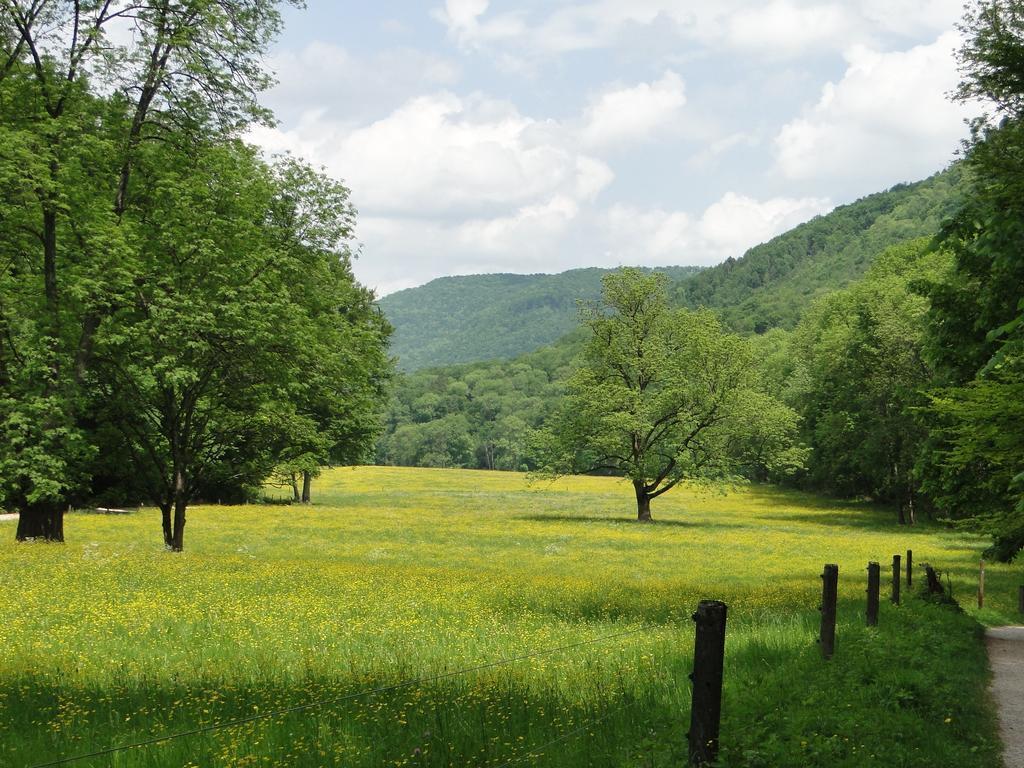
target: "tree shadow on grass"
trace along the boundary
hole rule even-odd
[[[915,525],[899,525],[897,517],[898,513],[896,507],[866,500],[836,499],[810,494],[802,491],[755,486],[747,493],[756,500],[770,504],[776,508],[797,507],[814,511],[754,513],[751,518],[762,521],[808,523],[831,527],[864,528],[879,530],[897,531],[914,535],[931,535],[945,527],[941,523],[919,515]]]
[[[756,520],[777,523],[794,523],[843,528],[868,529],[879,532],[898,533],[910,536],[934,536],[937,526],[933,523],[909,525],[899,525],[895,518],[876,512],[868,508],[857,511],[838,511],[830,513],[807,513],[761,514],[756,515]]]
[[[628,525],[642,529],[664,527],[674,527],[707,529],[746,528],[750,525],[735,523],[725,523],[701,521],[691,521],[671,519],[655,519],[644,522],[639,521],[634,517],[615,516],[611,517],[568,514],[535,514],[515,516],[511,519],[522,521],[556,523],[570,523]]]

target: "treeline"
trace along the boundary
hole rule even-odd
[[[432,369],[399,376],[385,420],[385,430],[377,445],[377,463],[405,466],[450,467],[528,471],[537,467],[531,445],[531,435],[557,408],[584,336],[577,331],[554,344],[510,361],[493,361]]]
[[[975,120],[965,153],[962,202],[933,241],[909,243],[882,256],[862,284],[822,300],[803,320],[792,338],[792,396],[804,417],[804,434],[813,451],[806,476],[813,485],[835,492],[865,494],[895,502],[902,520],[911,520],[916,501],[948,518],[962,518],[994,538],[993,555],[1009,560],[1024,546],[1024,85],[1024,7],[1018,2],[985,2],[970,6],[961,28],[966,41],[959,54],[963,79],[956,98],[985,101],[995,112]]]
[[[389,374],[386,344],[389,328],[373,304],[373,295],[352,278],[349,247],[355,216],[346,188],[290,158],[268,163],[240,138],[251,123],[271,119],[256,99],[269,82],[260,61],[281,22],[274,0],[159,0],[129,8],[107,2],[49,3],[11,1],[0,7],[0,507],[20,512],[17,537],[63,540],[63,511],[73,505],[150,503],[160,507],[165,544],[181,550],[188,503],[194,500],[238,501],[273,475],[310,478],[322,463],[361,460],[372,448]]]
[[[521,313],[509,310],[521,292],[563,290],[558,328],[578,328],[544,349],[505,361],[488,361],[418,370],[398,377],[376,461],[397,465],[513,469],[535,469],[535,459],[528,450],[528,430],[539,428],[555,409],[583,339],[576,302],[598,299],[603,270],[571,271],[539,283],[536,276],[485,276],[442,280],[383,299],[380,303],[398,329],[397,336],[413,334],[423,346],[409,352],[401,343],[391,350],[400,357],[399,367],[409,370],[442,348],[457,347],[460,353],[486,359],[475,337],[486,341],[524,322]],[[937,235],[943,221],[956,210],[963,185],[959,164],[924,181],[872,195],[805,224],[747,252],[744,257],[701,271],[673,269],[664,272],[672,281],[670,295],[675,306],[713,308],[727,327],[745,334],[757,334],[772,352],[782,341],[775,328],[791,330],[814,300],[862,278],[880,251],[913,237]],[[452,317],[439,326],[438,296],[452,300]],[[516,446],[506,459],[494,442]],[[545,313],[528,318],[527,329],[533,328],[546,317]],[[402,363],[401,355],[412,355],[411,362]]]

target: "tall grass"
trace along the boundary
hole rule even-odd
[[[149,509],[130,516],[70,515],[65,546],[13,544],[13,530],[0,526],[0,765],[23,766],[378,688],[416,677],[437,679],[74,763],[81,766],[503,766],[669,766],[684,762],[693,628],[688,616],[700,598],[715,597],[730,604],[722,763],[736,766],[995,765],[998,749],[984,692],[986,668],[974,618],[907,596],[900,608],[884,604],[879,629],[862,629],[864,565],[913,548],[918,571],[925,560],[949,571],[955,594],[970,595],[982,542],[932,525],[901,529],[885,511],[756,486],[721,494],[681,488],[658,501],[653,526],[632,523],[629,487],[610,479],[580,478],[531,487],[517,474],[361,467],[330,471],[316,486],[313,506],[197,507],[191,511],[184,554],[170,555],[161,548],[158,513]],[[822,563],[840,563],[840,623],[836,659],[824,664],[815,649]],[[1011,619],[1020,569],[988,567],[988,622]],[[448,672],[561,646],[576,646],[459,676]],[[583,641],[631,633],[580,647]]]

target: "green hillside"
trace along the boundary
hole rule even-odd
[[[460,303],[453,303],[453,317],[463,317],[471,305],[476,317],[489,316],[494,327],[515,328],[509,308],[515,299],[498,299],[488,316],[485,294],[468,291],[472,285],[488,285],[487,297],[496,295],[498,286],[520,283],[561,302],[567,314],[559,314],[562,329],[576,329],[513,359],[478,360],[457,365],[425,367],[399,377],[385,417],[385,431],[377,445],[377,462],[384,464],[501,469],[531,469],[528,431],[541,425],[559,401],[568,372],[586,337],[576,324],[575,299],[596,297],[602,270],[579,270],[552,277],[499,275],[446,279],[406,292],[405,301],[434,292],[434,301],[449,285]],[[694,274],[683,274],[673,287],[674,301],[685,306],[715,308],[735,330],[751,334],[775,327],[792,328],[813,298],[845,287],[864,276],[875,257],[890,246],[917,237],[933,235],[958,203],[961,171],[958,166],[922,181],[875,194],[815,219],[747,252],[744,256]],[[440,346],[447,340],[444,317],[435,307],[425,314],[433,324],[431,343]],[[779,341],[770,335],[759,337],[767,355]],[[557,288],[576,285],[575,292],[550,296]],[[544,315],[536,312],[530,318],[539,321]],[[400,317],[389,315],[402,328]],[[488,328],[478,330],[491,339]],[[416,368],[405,360],[406,370]]]
[[[594,300],[600,295],[602,276],[610,270],[587,268],[552,275],[493,274],[439,278],[423,286],[400,291],[380,299],[378,303],[395,329],[390,350],[398,358],[400,370],[410,371],[432,366],[492,359],[511,358],[557,340],[577,326],[577,300]],[[681,283],[698,272],[695,267],[666,267],[658,269]]]
[[[738,331],[760,333],[774,327],[793,328],[805,308],[816,297],[845,286],[864,275],[876,255],[898,242],[936,234],[942,221],[951,215],[957,205],[962,171],[958,165],[918,183],[900,185],[840,207],[748,251],[741,259],[730,259],[675,286],[674,297],[679,304],[695,308],[702,306],[718,310],[727,324]]]

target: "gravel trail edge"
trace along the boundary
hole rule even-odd
[[[1007,626],[987,629],[986,640],[990,664],[993,674],[991,690],[998,709],[1000,735],[1004,745],[1003,759],[1005,768],[1024,768],[1024,626]]]

